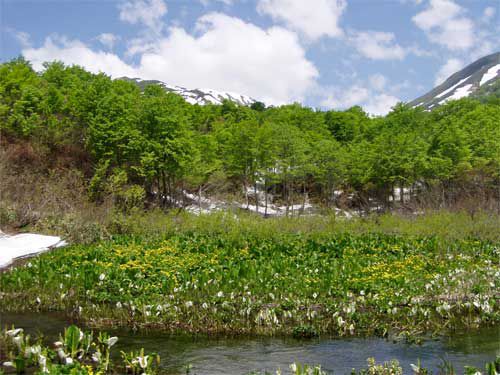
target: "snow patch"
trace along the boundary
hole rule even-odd
[[[470,89],[473,85],[472,84],[468,84],[466,85],[461,87],[456,90],[454,94],[447,98],[447,100],[454,100],[462,98],[468,96],[470,93]]]
[[[481,80],[479,85],[481,86],[497,76],[500,69],[500,64],[498,64],[494,66],[488,69],[488,70],[483,76]]]
[[[436,98],[440,98],[440,97],[444,96],[453,90],[457,87],[459,86],[464,82],[470,78],[470,76],[467,77],[461,80],[456,84],[452,86],[438,95],[436,95]]]
[[[59,237],[34,234],[21,234],[10,236],[0,232],[0,268],[6,267],[16,259],[38,254],[53,248],[65,246],[67,243]]]
[[[461,98],[466,97],[471,93],[470,89],[471,89],[473,85],[472,84],[468,84],[459,88],[455,91],[453,95],[450,96],[439,102],[439,104],[442,104],[447,102],[451,100],[457,100]]]

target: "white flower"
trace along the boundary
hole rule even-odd
[[[186,305],[187,308],[189,308],[193,306],[193,302],[191,301],[186,301],[185,305]]]
[[[345,322],[341,316],[340,315],[337,319],[337,322],[339,326],[343,326],[345,323]]]
[[[44,356],[40,354],[39,357],[39,363],[41,367],[43,373],[47,373],[49,372],[47,366],[46,367],[47,358]]]
[[[217,294],[218,299],[219,298],[222,298],[224,295],[225,294],[221,291],[220,290]]]
[[[92,360],[97,363],[99,363],[101,359],[101,354],[100,352],[96,352],[92,354]]]
[[[18,329],[14,329],[6,331],[6,334],[11,337],[15,337],[16,336],[20,333],[24,331],[23,330],[22,328],[16,328]]]
[[[204,309],[207,309],[208,307],[208,305],[205,301],[202,305],[203,310]]]
[[[59,348],[57,351],[57,353],[60,359],[63,360],[67,357],[66,353],[62,350],[64,349]]]
[[[63,343],[61,341],[57,341],[53,344],[57,347],[59,347],[63,346]]]
[[[37,355],[41,353],[41,346],[39,345],[35,345],[30,348],[32,354]]]
[[[106,276],[103,272],[101,275],[100,273],[99,280],[102,281],[105,279]]]
[[[119,300],[116,304],[117,309],[118,308],[122,308],[122,304]]]
[[[69,365],[73,364],[73,359],[71,357],[67,357],[65,360],[65,362],[68,366]]]
[[[290,366],[290,369],[293,371],[291,372],[296,372],[297,370],[297,365],[294,363],[293,362]]]
[[[316,299],[318,295],[316,292],[314,293],[313,294],[313,298]]]
[[[115,345],[118,340],[119,339],[115,336],[111,337],[106,341],[106,343],[108,347],[113,347],[111,346]]]
[[[10,367],[15,367],[14,363],[9,361],[6,362],[5,363],[4,361],[3,366]]]
[[[13,342],[19,347],[17,348],[21,348],[21,345],[23,340],[22,336],[17,336],[13,338]]]
[[[142,369],[145,369],[147,367],[148,361],[148,355],[144,356],[139,356],[138,358],[139,364]]]

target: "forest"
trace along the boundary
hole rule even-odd
[[[500,177],[500,100],[497,88],[476,97],[452,101],[429,112],[399,103],[385,117],[371,117],[358,106],[342,111],[313,109],[296,104],[268,107],[258,101],[248,108],[227,101],[220,105],[192,105],[157,85],[148,85],[143,91],[132,82],[89,72],[78,66],[67,66],[59,62],[46,63],[43,72],[35,72],[28,61],[18,58],[0,65],[0,125],[3,159],[2,173],[15,181],[21,170],[39,171],[43,176],[73,173],[80,182],[89,200],[98,203],[110,199],[123,211],[153,207],[165,209],[184,206],[187,193],[190,197],[213,196],[266,208],[269,201],[278,202],[287,208],[311,202],[324,209],[338,207],[368,212],[375,209],[385,211],[396,206],[414,210],[419,207],[444,208],[457,207],[472,210],[497,208]],[[2,201],[16,200],[17,184],[8,184],[6,176]]]

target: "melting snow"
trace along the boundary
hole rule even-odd
[[[468,96],[470,92],[469,93],[470,88],[474,85],[470,84],[468,84],[466,85],[461,87],[456,90],[454,94],[447,98],[447,100],[455,99],[459,99]]]
[[[436,95],[436,99],[437,98],[441,97],[447,94],[457,87],[470,78],[470,76],[467,77],[461,80],[457,83],[451,87],[444,91],[438,95]]]
[[[492,79],[496,77],[500,68],[500,64],[498,64],[494,66],[488,69],[488,70],[483,76],[480,82],[480,86]]]
[[[12,263],[15,259],[37,254],[48,250],[52,248],[59,247],[66,245],[66,242],[59,237],[34,234],[20,234],[11,236],[3,234],[0,230],[0,268],[5,267]]]
[[[451,100],[455,100],[468,96],[473,85],[472,84],[468,84],[456,89],[456,90],[453,95],[450,96],[441,101],[440,104],[445,103]]]

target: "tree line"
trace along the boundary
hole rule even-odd
[[[111,194],[125,205],[173,207],[185,199],[185,191],[198,195],[220,194],[259,206],[268,205],[268,195],[287,207],[308,200],[324,207],[347,206],[362,208],[377,207],[388,208],[396,203],[395,191],[401,191],[398,204],[403,205],[428,199],[438,205],[452,205],[465,196],[486,200],[497,199],[500,185],[500,103],[497,90],[490,90],[489,95],[452,101],[429,112],[399,103],[384,117],[370,117],[358,106],[342,111],[332,110],[324,111],[293,104],[267,108],[259,102],[247,108],[225,100],[222,105],[194,105],[156,85],[150,85],[142,90],[132,82],[112,79],[104,74],[93,74],[78,66],[66,66],[59,62],[46,63],[43,72],[35,72],[26,60],[19,58],[0,65],[0,130],[4,142],[24,141],[36,145],[36,149],[66,154],[81,161],[74,165],[82,171],[91,198],[98,201]]]

